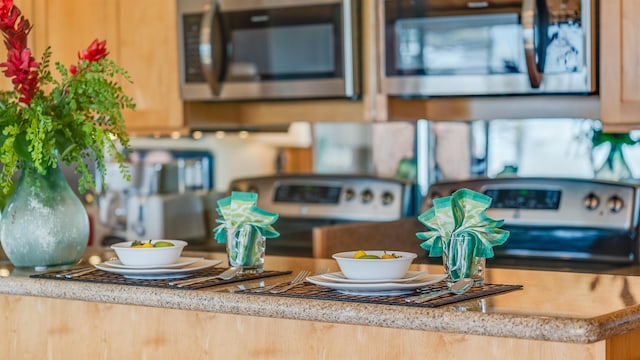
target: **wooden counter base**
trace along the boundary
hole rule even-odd
[[[114,304],[26,296],[0,295],[0,304],[3,314],[0,324],[0,359],[214,359],[223,353],[227,359],[391,359],[507,359],[518,353],[520,359],[632,359],[634,345],[640,343],[640,329],[610,339],[590,344],[579,344],[457,334],[270,318]]]

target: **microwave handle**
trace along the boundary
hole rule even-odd
[[[221,76],[221,72],[223,68],[223,45],[218,14],[219,13],[217,0],[212,0],[205,8],[200,29],[200,47],[199,45],[200,60],[204,75],[214,96],[219,96],[221,91],[220,83],[218,80]]]
[[[542,82],[543,76],[543,71],[546,58],[546,46],[548,34],[548,15],[544,9],[546,8],[546,0],[523,0],[521,17],[522,21],[524,47],[527,70],[532,88],[539,88]],[[539,42],[536,48],[536,28],[539,34],[538,38]],[[536,19],[538,19],[538,23],[536,25]]]

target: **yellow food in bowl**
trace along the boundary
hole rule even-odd
[[[376,255],[371,255],[362,250],[359,250],[354,253],[353,258],[356,259],[396,259],[402,257],[400,256],[399,256],[394,253],[388,253],[385,251],[383,255],[380,256]]]
[[[136,241],[133,241],[130,247],[133,248],[140,248],[169,247],[174,246],[174,244],[170,242],[166,241],[156,241],[155,243],[151,243],[151,239],[147,242],[142,242],[138,240],[134,240]]]

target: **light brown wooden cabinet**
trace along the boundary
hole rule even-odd
[[[613,131],[618,130],[624,131],[634,128],[640,128],[640,21],[640,1],[634,0],[600,0],[600,87],[601,119],[605,126]]]
[[[134,84],[124,84],[125,92],[133,97],[137,107],[135,111],[128,111],[124,114],[129,133],[142,134],[166,133],[183,129],[183,107],[179,89],[177,22],[177,5],[175,0],[140,0],[132,1],[122,0],[114,1],[106,1],[116,3],[116,24],[117,60],[119,64],[128,70],[133,79]]]
[[[168,133],[183,128],[182,102],[179,92],[178,67],[176,2],[169,0],[138,0],[134,1],[116,0],[23,0],[15,2],[34,27],[29,39],[29,45],[38,61],[47,46],[51,46],[53,54],[52,61],[59,61],[67,66],[76,62],[78,51],[86,48],[94,39],[107,40],[107,47],[110,57],[129,72],[133,80],[133,84],[123,83],[123,88],[128,95],[133,97],[138,107],[135,111],[126,111],[124,115],[128,131],[132,134]],[[11,89],[10,81],[4,77],[0,83],[1,89]]]

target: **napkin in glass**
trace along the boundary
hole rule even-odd
[[[416,233],[417,238],[425,241],[421,244],[422,248],[429,251],[429,256],[441,256],[444,244],[457,235],[464,235],[471,240],[468,244],[474,256],[480,258],[490,258],[494,256],[493,247],[503,244],[509,238],[509,232],[499,227],[503,225],[504,220],[494,220],[486,215],[486,211],[489,207],[492,200],[489,196],[464,188],[457,191],[450,196],[435,199],[433,207],[418,216],[418,220],[426,226],[428,231]],[[449,258],[455,258],[457,254],[450,254]],[[455,252],[458,248],[450,247]]]
[[[218,243],[225,243],[227,239],[227,233],[232,232],[245,225],[249,225],[253,231],[257,231],[263,236],[267,238],[279,237],[280,233],[271,226],[278,220],[278,214],[261,209],[256,206],[258,195],[252,192],[237,192],[233,191],[230,196],[217,201],[218,207],[216,210],[221,217],[215,220],[219,225],[214,230],[214,237]]]

